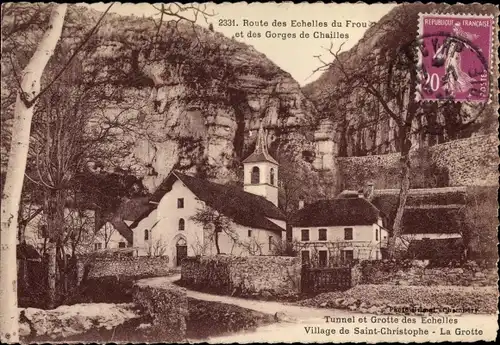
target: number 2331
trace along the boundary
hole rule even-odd
[[[218,25],[222,27],[223,26],[237,26],[236,23],[235,19],[219,19],[218,24]]]

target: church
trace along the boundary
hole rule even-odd
[[[251,255],[274,255],[277,244],[285,240],[286,224],[284,213],[278,208],[278,174],[279,164],[268,152],[264,131],[261,125],[259,131],[254,152],[243,161],[244,171],[243,188],[218,184],[177,171],[172,171],[162,182],[149,200],[151,207],[130,226],[133,233],[132,245],[136,250],[136,255],[169,256],[169,265],[177,267],[185,256],[225,254],[240,256]],[[220,222],[224,223],[223,229],[214,226],[214,222]],[[199,220],[202,212],[204,221]]]

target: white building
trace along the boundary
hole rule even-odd
[[[78,210],[74,208],[67,207],[64,209],[65,231],[63,236],[67,237],[66,253],[71,254],[74,249],[77,254],[86,253],[93,250],[94,246],[94,242],[99,241],[99,234],[96,230],[96,211],[92,209]],[[42,208],[37,205],[31,205],[31,207],[23,208],[23,218],[30,219],[18,235],[18,244],[25,243],[34,247],[40,254],[44,254],[49,244],[49,237],[46,219]]]
[[[355,260],[374,260],[382,258],[382,250],[387,247],[388,234],[384,221],[385,216],[371,203],[361,196],[352,198],[342,198],[320,201],[307,205],[296,213],[292,221],[292,238],[301,256],[303,263],[309,263],[313,265],[322,266]]]
[[[133,231],[133,245],[139,255],[169,255],[171,266],[177,266],[185,256],[216,254],[218,245],[220,253],[236,255],[272,255],[277,242],[284,240],[286,228],[284,213],[278,207],[278,164],[268,153],[262,126],[259,131],[255,150],[244,162],[244,189],[214,183],[175,171],[171,172],[161,184],[151,198],[149,202],[157,207],[140,218],[131,227]],[[221,217],[229,222],[228,231],[218,232],[216,237],[213,224],[209,222],[201,223],[192,219],[195,215],[200,214],[200,210],[212,210],[212,217]]]

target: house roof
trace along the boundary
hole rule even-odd
[[[41,256],[35,248],[35,247],[29,244],[23,243],[19,243],[21,244],[17,244],[17,249],[16,253],[17,259],[28,260],[40,260]]]
[[[297,227],[328,226],[363,225],[373,224],[377,222],[380,212],[374,205],[364,198],[337,198],[339,199],[322,200],[306,206],[295,214],[292,219],[292,226]]]
[[[149,203],[149,197],[137,197],[139,198],[134,198],[127,200],[120,205],[119,209],[115,214],[120,216],[123,220],[135,222],[139,217],[144,217],[144,213],[147,213],[146,216],[156,207]]]
[[[419,189],[413,189],[409,190],[408,196],[405,209],[403,216],[403,234],[409,234],[436,233],[457,233],[463,224],[464,220],[464,211],[466,202],[467,190],[465,187],[447,187],[445,188]],[[372,203],[383,212],[388,215],[390,227],[391,228],[396,215],[399,196],[399,189],[386,189],[384,190],[375,190],[373,196]]]
[[[181,173],[177,171],[173,171],[161,184],[151,198],[151,202],[159,202],[166,193],[171,190],[172,184],[178,179],[192,192],[202,201],[219,212],[227,216],[240,225],[280,232],[285,230],[280,227],[267,218],[285,220],[285,216],[283,212],[272,203],[263,197],[246,192],[239,187],[223,185],[211,182],[204,179],[198,178]]]
[[[266,161],[278,165],[278,162],[270,155],[268,151],[267,146],[265,135],[263,128],[262,123],[261,124],[258,133],[258,135],[254,152],[243,161],[243,163],[251,163],[262,162]]]
[[[129,244],[133,244],[133,232],[126,224],[122,219],[116,217],[112,219],[111,218],[110,222],[113,226],[120,234],[122,236],[126,239]]]

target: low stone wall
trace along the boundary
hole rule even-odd
[[[186,341],[187,324],[186,318],[188,317],[188,300],[185,289],[172,284],[165,284],[161,286],[151,286],[138,282],[133,289],[133,301],[142,311],[142,313],[150,318],[151,326],[148,330],[149,333],[154,334],[155,338],[159,339],[163,342],[182,342]]]
[[[182,264],[182,284],[197,289],[216,291],[216,293],[268,299],[294,298],[300,291],[300,280],[301,266],[300,259],[295,257],[269,256],[254,256],[242,257],[220,255],[190,258],[185,259]]]
[[[158,257],[123,257],[101,258],[96,258],[88,261],[89,271],[88,278],[95,278],[115,276],[122,277],[146,277],[165,276],[172,272],[168,267],[169,258],[160,256]]]
[[[451,267],[427,268],[427,261],[413,261],[405,263],[388,261],[364,261],[359,264],[362,275],[360,283],[366,284],[405,285],[428,286],[445,285],[468,286],[496,286],[498,278],[496,269],[490,268],[481,268],[473,264],[467,264],[462,267],[455,268]]]

